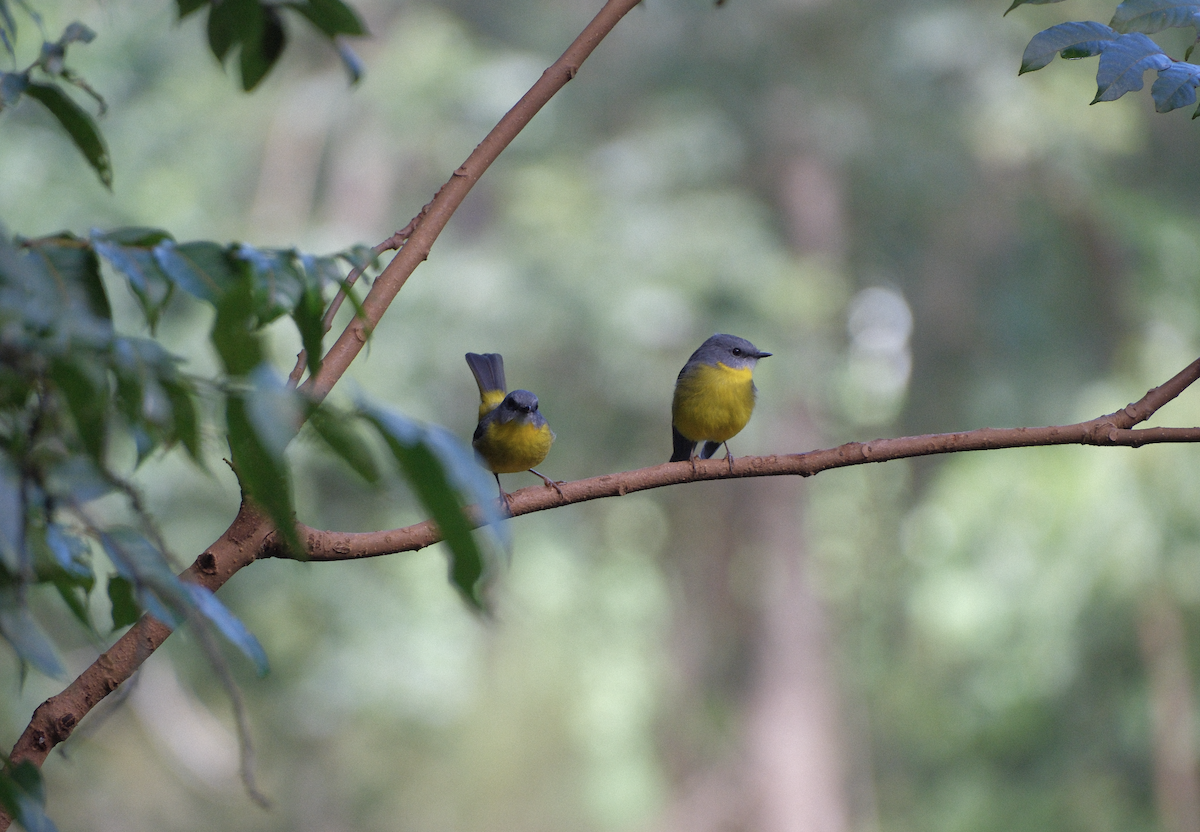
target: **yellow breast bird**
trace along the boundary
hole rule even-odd
[[[499,473],[514,473],[527,470],[541,478],[547,487],[553,487],[562,494],[559,484],[534,469],[546,456],[556,436],[539,410],[539,402],[534,394],[526,390],[517,390],[507,393],[503,360],[501,354],[491,353],[485,354],[467,353],[465,357],[478,385],[480,393],[479,420],[471,443],[487,467],[495,475],[500,494],[507,505],[509,497],[500,484]]]
[[[706,340],[690,357],[678,375],[672,403],[673,452],[670,461],[692,460],[696,457],[697,443],[705,442],[699,457],[706,459],[711,457],[721,445],[725,444],[727,461],[732,472],[732,457],[727,441],[743,429],[750,419],[756,401],[756,390],[752,378],[753,369],[759,360],[772,354],[760,350],[747,340],[736,336],[718,333]]]

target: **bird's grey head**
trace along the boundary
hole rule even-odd
[[[518,389],[507,394],[498,409],[504,421],[509,421],[515,418],[541,420],[538,397],[530,391]]]
[[[737,369],[753,369],[759,359],[769,357],[771,353],[762,351],[746,339],[727,334],[717,333],[710,337],[698,348],[689,361],[709,364],[722,363],[729,367]]]

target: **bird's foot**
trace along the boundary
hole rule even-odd
[[[560,497],[565,499],[565,495],[560,486],[565,481],[557,481],[550,478],[531,468],[529,471],[542,479],[546,487],[551,487],[555,489]]]
[[[725,458],[727,462],[729,469],[730,474],[733,474],[734,471],[733,466],[733,458],[731,452],[726,442],[726,454]]]

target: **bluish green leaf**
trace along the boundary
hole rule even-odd
[[[92,379],[90,371],[66,358],[53,361],[49,375],[56,387],[63,395],[84,447],[95,460],[102,460],[107,434],[108,387],[103,378]]]
[[[80,579],[60,570],[56,570],[50,579],[67,607],[73,614],[89,631],[93,630],[88,609],[88,596],[95,581],[90,577],[86,580]]]
[[[92,240],[101,239],[122,246],[132,246],[150,248],[164,241],[173,239],[170,233],[164,230],[148,227],[135,227],[113,229],[103,233],[93,232],[91,236]]]
[[[23,602],[11,587],[0,587],[0,634],[13,648],[20,658],[46,675],[57,678],[63,676],[65,672],[52,645]]]
[[[356,12],[340,0],[300,0],[300,2],[288,2],[281,4],[303,15],[314,26],[332,40],[337,35],[346,35],[359,36],[367,34],[367,30]]]
[[[249,403],[240,396],[229,396],[226,408],[226,423],[233,464],[244,490],[272,519],[283,544],[295,557],[303,558],[305,550],[296,531],[292,494],[286,466],[282,456],[272,452],[265,441],[259,435],[249,414]]]
[[[1060,23],[1035,35],[1025,49],[1019,74],[1037,70],[1045,66],[1060,52],[1069,60],[1100,54],[1109,43],[1117,38],[1118,34],[1108,26],[1094,21]]]
[[[325,305],[320,289],[315,286],[309,286],[292,312],[293,319],[301,336],[303,346],[305,350],[309,373],[315,376],[319,371],[321,366],[324,330],[323,322]]]
[[[293,252],[256,249],[243,243],[237,247],[236,257],[249,266],[253,284],[253,306],[259,325],[264,325],[285,314],[291,313],[302,300],[307,284],[305,275]]]
[[[128,279],[130,287],[138,300],[151,331],[155,329],[163,308],[169,300],[175,285],[162,270],[150,248],[124,246],[93,236],[93,248],[120,273]]]
[[[377,429],[400,466],[410,486],[439,529],[451,552],[450,581],[475,609],[485,610],[484,585],[492,570],[473,534],[473,525],[464,510],[466,503],[460,487],[475,478],[475,473],[468,473],[468,465],[479,471],[470,456],[446,432],[423,426],[392,412],[366,407],[364,415]],[[499,523],[500,517],[491,500],[483,500],[479,506],[488,521]]]
[[[262,348],[256,330],[251,290],[249,279],[243,279],[229,289],[216,305],[217,311],[210,338],[230,376],[246,376],[262,362]]]
[[[195,605],[202,615],[209,619],[225,637],[254,663],[260,676],[265,675],[269,669],[267,657],[260,643],[244,624],[223,605],[210,590],[200,585],[188,583],[185,585]]]
[[[98,258],[92,249],[72,235],[60,234],[54,238],[30,243],[26,249],[28,256],[45,271],[47,279],[57,291],[57,302],[51,312],[59,315],[74,303],[79,302],[93,315],[105,321],[111,321],[111,310],[100,274]],[[75,330],[80,330],[80,322],[73,317],[68,321],[59,321]]]
[[[374,484],[380,480],[380,473],[374,457],[373,449],[356,429],[356,420],[335,412],[326,406],[322,406],[311,413],[308,423],[321,439],[344,461],[367,482]]]
[[[170,403],[173,422],[173,434],[184,446],[194,461],[202,464],[199,421],[192,389],[178,379],[168,379],[163,381],[163,386]]]
[[[240,276],[223,248],[215,243],[205,241],[177,244],[170,240],[165,240],[154,247],[153,252],[158,265],[171,281],[184,291],[201,300],[216,304],[227,291],[239,281]]]
[[[1200,3],[1184,3],[1177,0],[1126,0],[1117,6],[1110,24],[1116,31],[1123,33],[1138,32],[1150,34],[1169,28],[1179,28],[1189,26],[1200,26]]]
[[[69,574],[82,579],[92,579],[93,575],[90,563],[90,549],[87,543],[77,536],[68,532],[59,523],[50,523],[46,528],[45,536],[48,549],[60,567]]]
[[[11,575],[18,575],[24,572],[27,562],[25,551],[25,506],[22,494],[22,482],[19,472],[7,455],[0,453],[0,562]]]
[[[357,84],[366,72],[362,61],[356,53],[345,43],[340,38],[334,42],[339,56],[348,74],[351,85]]]
[[[1010,12],[1022,5],[1041,5],[1062,2],[1062,0],[1015,0],[1012,4],[1004,13],[1005,17]]]
[[[0,804],[26,832],[58,832],[56,827],[44,812],[45,791],[40,771],[30,760],[24,760],[8,768],[6,758],[0,758]]]
[[[71,43],[89,43],[96,38],[95,32],[85,25],[77,21],[68,24],[58,42],[61,45],[65,46]]]
[[[134,597],[134,589],[131,581],[119,575],[114,575],[109,578],[107,593],[111,606],[112,631],[136,623],[141,613]]]
[[[100,535],[100,544],[120,575],[132,584],[138,606],[166,625],[174,628],[192,606],[189,595],[159,549],[137,530],[125,527],[115,527]]]
[[[28,74],[24,72],[0,72],[0,108],[14,105],[23,93],[29,82]]]
[[[91,116],[77,104],[57,85],[30,82],[25,90],[25,94],[41,102],[59,122],[106,187],[111,189],[112,179],[111,163],[104,140]]]
[[[1200,66],[1184,63],[1175,63],[1160,72],[1152,86],[1151,93],[1158,112],[1166,112],[1182,107],[1189,106],[1197,101],[1196,88],[1200,83]]]
[[[1144,85],[1143,76],[1145,71],[1150,69],[1163,70],[1171,66],[1171,59],[1165,55],[1157,44],[1143,33],[1123,34],[1105,47],[1101,54],[1097,76],[1098,91],[1092,103],[1116,100],[1127,92],[1140,90]]]

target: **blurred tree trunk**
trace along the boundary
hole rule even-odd
[[[674,649],[678,694],[674,711],[669,717],[664,751],[677,782],[677,797],[658,826],[667,832],[844,832],[850,828],[846,750],[836,668],[830,648],[826,611],[809,576],[804,518],[805,486],[800,480],[743,483],[735,492],[717,484],[696,486],[694,500],[679,506],[677,546],[672,554],[682,587]],[[782,447],[816,446],[802,413],[770,433]],[[696,724],[712,711],[715,701],[730,713],[716,737],[697,739]]]
[[[1139,626],[1140,645],[1148,676],[1153,737],[1155,799],[1163,827],[1168,832],[1200,832],[1200,778],[1198,780],[1192,683],[1188,666],[1184,626],[1178,607],[1166,592],[1159,591],[1144,605]]]

